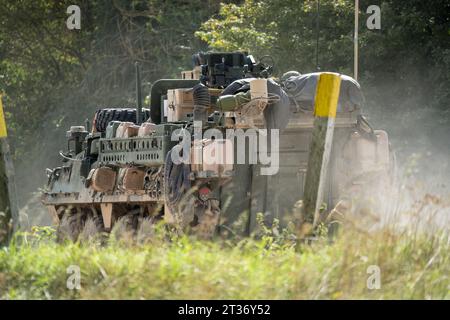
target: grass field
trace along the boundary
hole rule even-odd
[[[398,233],[386,228],[370,234],[347,228],[331,244],[327,237],[320,237],[311,243],[297,243],[280,234],[268,230],[263,238],[258,240],[253,239],[202,241],[186,237],[181,237],[168,241],[157,235],[144,244],[110,240],[109,245],[81,244],[57,244],[52,241],[53,232],[48,228],[35,229],[34,233],[22,235],[14,242],[0,251],[0,299],[247,299],[450,299],[450,263],[449,236],[444,232],[425,233],[410,228]],[[68,275],[67,268],[72,265],[79,266],[81,274],[81,290],[69,290],[67,286]],[[379,270],[379,290],[374,278]]]

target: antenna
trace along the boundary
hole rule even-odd
[[[141,86],[140,71],[139,64],[136,60],[135,64],[136,72],[136,101],[137,105],[136,112],[136,124],[139,125],[142,123],[142,101]]]
[[[358,38],[359,18],[359,0],[355,0],[355,14],[354,12],[355,17],[354,36],[354,78],[357,82],[358,78]]]
[[[319,22],[320,14],[319,16],[320,8],[320,0],[317,0],[317,7],[316,26],[316,70],[320,70],[319,63],[319,35],[320,27]]]

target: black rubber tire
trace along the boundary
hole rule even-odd
[[[104,108],[106,109],[101,109],[96,112],[96,118],[95,129],[99,132],[104,132],[111,121],[131,122],[136,123],[136,109],[132,108]],[[143,121],[145,121],[149,118],[150,114],[148,109],[143,109]]]

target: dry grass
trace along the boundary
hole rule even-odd
[[[369,233],[358,230],[352,223],[345,226],[332,244],[327,237],[321,237],[308,244],[293,241],[288,232],[274,232],[266,227],[263,238],[258,240],[254,239],[202,241],[186,237],[179,237],[168,240],[166,234],[157,228],[152,228],[153,237],[144,241],[121,241],[115,237],[110,238],[108,245],[99,245],[92,242],[60,245],[50,240],[54,235],[50,228],[35,229],[33,234],[21,235],[16,242],[0,251],[0,298],[7,299],[190,299],[450,299],[450,257],[448,232],[442,229],[431,232],[412,224],[405,228],[389,225]],[[66,285],[68,275],[66,271],[70,265],[78,265],[81,271],[81,290],[69,290]],[[380,272],[380,289],[369,289],[367,283],[371,275],[370,266],[378,266]],[[424,206],[417,204],[422,211],[430,205],[441,205],[428,197]]]

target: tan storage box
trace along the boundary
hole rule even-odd
[[[148,136],[155,132],[156,128],[156,126],[155,124],[146,122],[147,123],[142,123],[140,127],[139,126],[138,137],[143,137]]]
[[[134,125],[127,127],[125,131],[124,132],[124,138],[127,138],[134,137],[138,136],[138,131],[139,133],[140,126]]]
[[[193,92],[192,88],[188,88],[184,89],[173,89],[167,91],[167,118],[169,122],[176,121],[182,121],[187,120],[187,116],[190,112],[192,115],[194,107]],[[217,89],[209,89],[209,93],[212,98],[218,97],[223,90]],[[213,108],[210,106],[207,111],[208,115],[213,112]]]
[[[90,186],[92,189],[98,192],[105,192],[112,191],[114,188],[116,180],[116,172],[112,169],[108,167],[101,167],[96,169],[92,169],[89,175],[88,179],[90,178],[91,181]]]
[[[122,122],[118,127],[116,131],[116,137],[119,138],[125,138],[134,137],[138,135],[139,129],[140,127],[131,122]]]
[[[136,168],[123,168],[121,172],[121,187],[125,190],[130,190],[134,191],[139,190],[143,190],[144,188],[144,179],[145,173],[143,170]]]
[[[211,173],[212,175],[221,176],[225,173],[233,170],[234,154],[232,141],[225,139],[217,139],[213,140],[206,139],[199,141],[195,141],[191,150],[191,170],[197,173],[202,171]]]
[[[181,77],[182,79],[191,80],[199,80],[200,78],[201,67],[198,66],[193,69],[194,70],[182,71],[181,73]]]
[[[175,89],[167,91],[168,109],[168,113],[167,117],[169,122],[187,120],[187,114],[193,112],[193,108],[194,104],[193,99],[193,93],[192,89]]]

